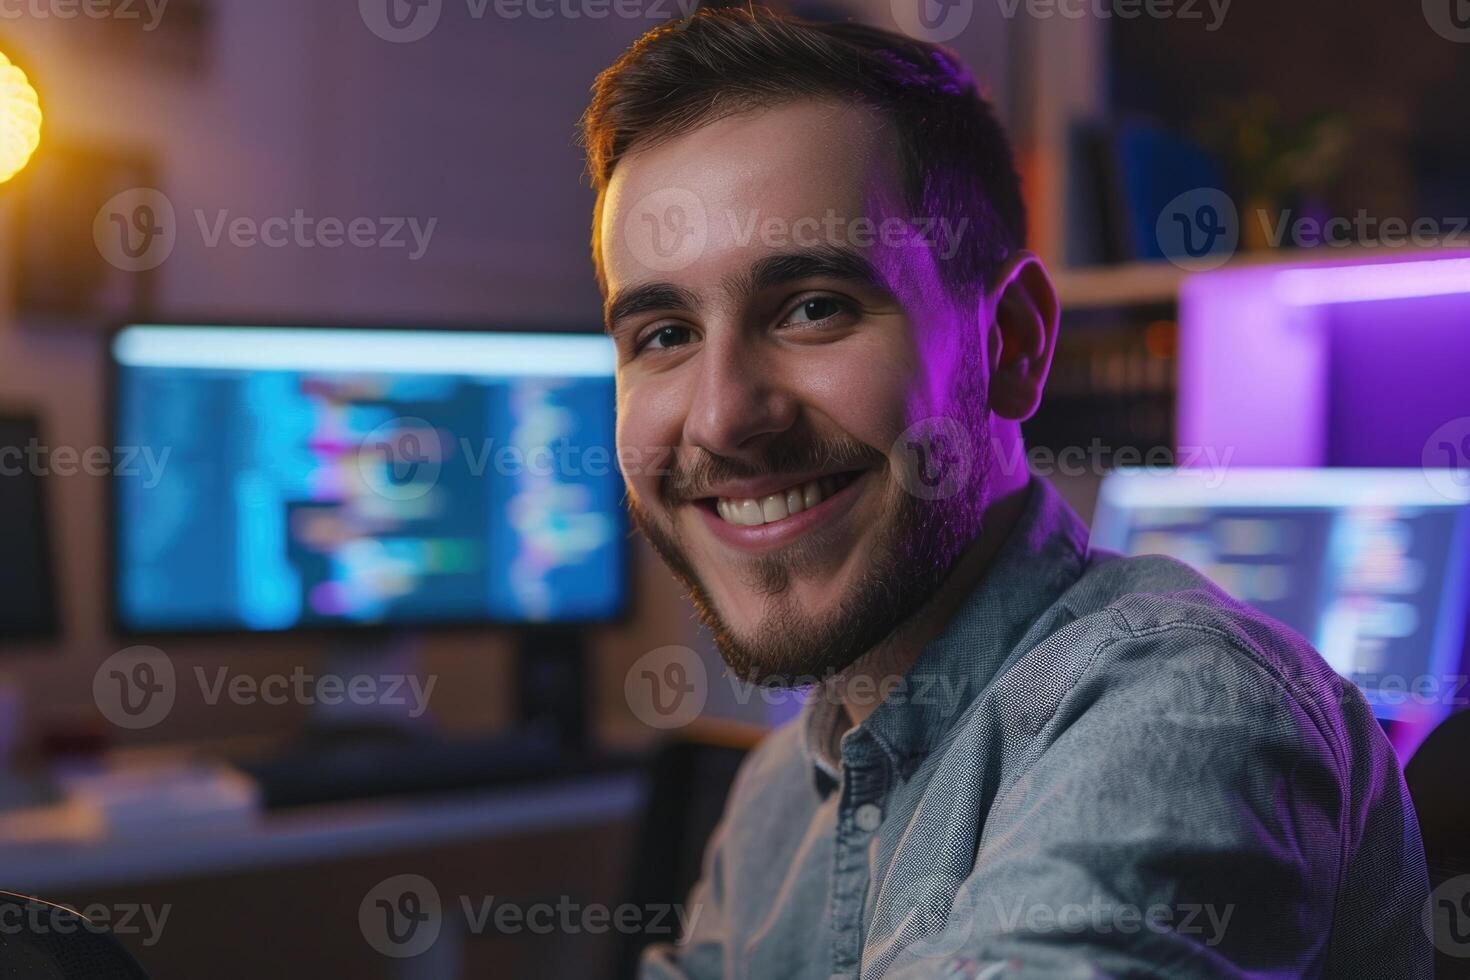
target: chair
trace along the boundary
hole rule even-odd
[[[1462,711],[1449,716],[1434,729],[1416,751],[1405,768],[1405,779],[1416,809],[1432,878],[1440,879],[1470,871],[1470,711]]]
[[[627,901],[638,907],[683,905],[699,877],[705,847],[719,820],[738,768],[762,730],[731,725],[705,726],[661,745],[653,754],[647,768],[647,796],[643,813],[635,834]],[[642,950],[653,943],[677,938],[666,934],[633,933],[624,936],[618,951],[614,976],[621,978],[634,977]]]
[[[147,975],[114,936],[73,910],[37,899],[0,891],[0,980],[148,980]]]
[[[1454,878],[1470,875],[1470,711],[1460,711],[1441,722],[1416,751],[1405,768],[1405,779],[1418,816],[1432,889]],[[1470,942],[1459,935],[1466,925],[1464,910],[1457,907],[1442,910],[1452,918],[1439,925],[1455,932],[1437,934],[1436,977],[1470,977]],[[1463,890],[1452,887],[1452,894],[1463,894]]]

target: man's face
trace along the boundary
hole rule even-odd
[[[732,668],[745,679],[768,682],[839,671],[890,633],[928,599],[978,529],[984,494],[986,327],[981,309],[957,310],[940,282],[940,266],[966,228],[936,228],[905,208],[893,140],[873,113],[841,102],[807,101],[727,118],[626,156],[613,172],[598,230],[608,297],[609,326],[618,344],[618,442],[635,520],[686,586]],[[968,473],[957,490],[929,494],[913,477],[934,470],[936,455]],[[951,420],[934,441],[932,427],[909,428],[935,416]]]

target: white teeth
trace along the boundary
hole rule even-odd
[[[781,520],[813,507],[834,493],[846,482],[837,477],[822,477],[778,493],[759,498],[717,498],[716,509],[720,517],[729,523],[744,526],[755,526]]]
[[[766,496],[761,501],[762,516],[765,522],[773,522],[789,516],[784,493]]]

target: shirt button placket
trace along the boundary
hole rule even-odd
[[[855,978],[860,973],[863,937],[862,919],[870,875],[869,846],[874,833],[881,824],[883,813],[882,805],[887,789],[887,768],[877,756],[877,745],[852,743],[844,754],[842,800],[838,815],[830,911],[833,928],[833,977]]]

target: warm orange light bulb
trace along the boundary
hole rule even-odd
[[[25,166],[39,144],[42,118],[38,95],[22,70],[0,52],[0,183],[8,181]]]

